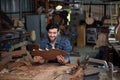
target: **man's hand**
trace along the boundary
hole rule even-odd
[[[38,56],[34,56],[33,60],[35,61],[33,62],[37,62],[41,63],[41,64],[45,62],[46,61],[42,58],[44,57]]]
[[[67,61],[62,55],[58,55],[57,58],[57,59],[60,64],[64,64],[68,63],[68,59]]]

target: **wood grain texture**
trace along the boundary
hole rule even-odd
[[[67,53],[62,50],[58,49],[49,49],[51,50],[42,51],[36,50],[31,52],[32,55],[35,56],[40,56],[47,60],[52,60],[56,59],[57,55],[67,56]]]
[[[3,57],[11,56],[14,57],[20,57],[21,55],[21,57],[25,54],[27,54],[27,50],[22,49],[24,50],[20,50],[8,52],[2,52],[1,55]]]
[[[62,65],[56,64],[42,64],[44,65],[32,66],[26,66],[19,68],[16,70],[11,72],[5,73],[0,73],[0,79],[5,80],[67,80],[64,78],[66,77],[67,79],[68,80],[83,80],[83,75],[84,73],[81,67],[75,74],[71,75],[67,74],[66,76],[64,74],[66,70],[69,70],[77,65],[73,64]]]

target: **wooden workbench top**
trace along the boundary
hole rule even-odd
[[[37,65],[25,66],[20,67],[16,69],[11,70],[13,71],[5,72],[1,72],[0,75],[0,80],[83,80],[84,72],[82,68],[78,68],[76,72],[73,74],[70,73],[73,68],[77,66],[74,64],[70,64],[62,65],[55,63],[57,64],[49,63],[51,64],[46,63],[48,64]]]

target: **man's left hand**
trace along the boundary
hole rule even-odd
[[[58,62],[61,64],[65,64],[69,61],[65,59],[62,55],[58,55],[57,58]]]

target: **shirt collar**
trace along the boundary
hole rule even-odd
[[[59,37],[61,36],[57,37],[55,44],[59,44],[61,37]],[[47,44],[50,44],[50,41],[48,37],[47,40]]]

